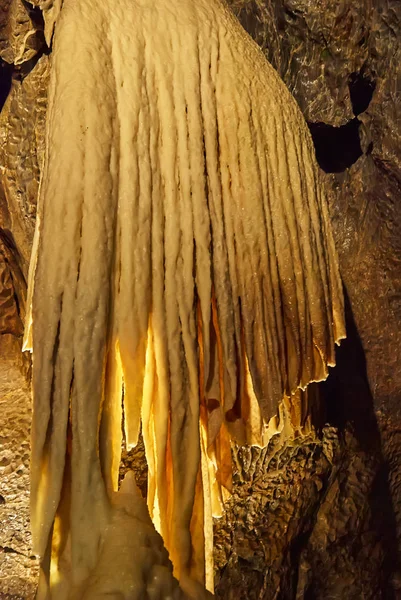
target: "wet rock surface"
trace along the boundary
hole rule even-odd
[[[235,467],[234,492],[223,518],[215,521],[216,597],[231,599],[384,599],[401,597],[401,575],[398,558],[401,534],[401,219],[400,36],[401,4],[395,0],[324,0],[318,3],[307,0],[230,0],[230,6],[288,85],[308,121],[329,196],[330,210],[347,298],[348,338],[338,350],[338,365],[321,389],[320,409],[315,417],[316,434],[284,445],[275,437],[266,449],[234,448]],[[44,123],[49,65],[40,12],[21,0],[0,0],[0,264],[0,440],[0,460],[11,461],[0,467],[0,598],[32,598],[36,570],[29,556],[28,501],[28,440],[30,397],[19,368],[28,369],[19,356],[25,300],[27,269],[35,219],[40,166],[44,147]],[[124,456],[122,472],[134,464],[142,493],[146,488],[146,468],[141,448]]]

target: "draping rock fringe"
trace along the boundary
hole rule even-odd
[[[212,588],[212,516],[221,514],[231,479],[230,440],[263,446],[274,433],[307,427],[307,384],[325,379],[335,360],[334,346],[344,335],[342,291],[326,205],[309,132],[296,103],[260,50],[220,0],[64,0],[54,31],[45,154],[30,275],[25,348],[33,349],[33,395],[31,513],[34,552],[42,557],[42,584],[50,598],[68,597],[71,581],[77,590],[94,569],[110,514],[110,498],[117,489],[122,439],[132,448],[142,428],[149,471],[148,502],[149,513],[169,552],[177,578],[189,577]]]

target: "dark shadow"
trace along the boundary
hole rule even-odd
[[[50,51],[44,43],[44,38],[43,40],[43,44],[41,47],[32,58],[24,62],[16,67],[14,71],[14,77],[19,81],[21,81],[31,73],[43,55],[49,55]]]
[[[368,380],[365,355],[361,340],[355,323],[348,295],[344,288],[347,337],[336,351],[336,366],[330,373],[329,379],[320,386],[326,411],[326,421],[339,429],[342,434],[346,427],[351,427],[361,449],[373,458],[378,466],[370,497],[370,506],[372,513],[371,526],[382,545],[385,555],[382,572],[381,586],[384,600],[396,599],[391,582],[393,574],[400,568],[396,532],[396,520],[389,487],[388,467],[382,452],[380,433],[374,409],[374,403]]]
[[[34,36],[30,39],[30,43],[35,52],[34,56],[28,60],[18,65],[10,64],[0,58],[0,112],[10,92],[13,78],[17,80],[21,81],[33,70],[37,63],[44,54],[48,55],[50,51],[46,44],[44,34],[44,21],[42,12],[39,7],[33,7],[30,3],[23,0],[23,5],[36,29]]]
[[[338,173],[344,171],[355,163],[363,153],[360,142],[359,129],[361,123],[356,117],[346,124],[339,127],[332,126],[322,122],[308,122],[309,127],[315,147],[316,157],[319,166],[327,173]]]
[[[9,64],[0,58],[0,111],[1,111],[11,89],[13,69],[13,65]]]
[[[22,3],[33,24],[35,25],[38,30],[43,32],[45,28],[43,13],[39,6],[35,6],[26,0],[22,0]]]
[[[363,346],[354,319],[348,295],[344,287],[345,314],[347,338],[341,342],[340,346],[336,348],[336,367],[330,370],[330,376],[321,386],[326,408],[326,421],[343,431],[347,424],[351,424],[362,450],[369,452],[380,450],[380,437],[375,414],[372,394],[369,386],[366,368],[366,361]]]
[[[349,80],[349,91],[354,115],[357,116],[367,110],[372,99],[377,84],[361,71],[361,72],[351,74]]]
[[[14,288],[14,299],[18,314],[21,318],[21,322],[23,322],[22,310],[21,309],[21,300],[23,303],[23,298],[19,298],[15,290],[23,290],[24,297],[25,296],[27,285],[21,265],[22,262],[20,254],[12,234],[9,230],[3,229],[0,226],[0,260],[4,260],[7,263]]]

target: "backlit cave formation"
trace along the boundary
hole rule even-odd
[[[351,1],[319,8],[294,1],[236,1],[227,6],[217,0],[102,2],[75,0],[26,2],[9,0],[0,5],[1,104],[0,282],[0,597],[5,599],[184,598],[395,598],[401,585],[398,564],[398,377],[400,304],[401,210],[396,203],[399,188],[395,109],[390,83],[398,71],[398,12],[394,6],[355,7]]]

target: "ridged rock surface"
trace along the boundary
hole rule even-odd
[[[233,10],[279,72],[300,105],[314,138],[319,164],[326,173],[332,220],[347,296],[348,338],[338,351],[338,366],[324,386],[314,416],[317,434],[284,446],[275,437],[266,450],[235,449],[235,490],[224,517],[215,522],[216,595],[220,598],[297,599],[383,599],[399,597],[401,589],[398,555],[401,536],[401,374],[400,365],[401,281],[401,237],[400,50],[401,5],[396,0],[356,0],[312,2],[305,0],[231,0]],[[0,346],[17,361],[18,338],[24,313],[25,278],[32,234],[43,138],[48,56],[37,59],[44,49],[40,12],[27,10],[23,2],[0,0],[0,54],[2,61],[0,73],[2,81],[0,98],[7,99],[0,117],[1,161],[0,218],[0,307]],[[20,517],[2,521],[1,544],[8,549],[0,554],[0,598],[30,598],[34,573],[29,556],[29,538],[27,518],[27,439],[29,424],[29,393],[14,367],[2,368],[2,397],[20,419],[15,435],[4,435],[5,425],[0,420],[0,455],[12,452],[13,478],[17,486],[0,509]],[[137,471],[141,488],[145,492],[146,469],[142,461]],[[0,419],[13,419],[9,409],[0,413]],[[129,464],[133,453],[125,454],[124,460]],[[25,464],[23,473],[17,474],[20,463]]]

